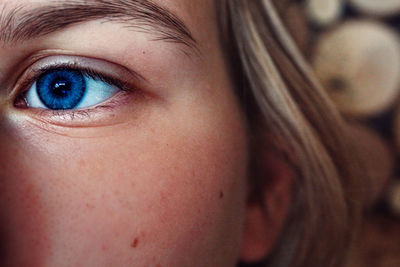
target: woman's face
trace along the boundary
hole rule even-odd
[[[124,0],[74,0],[1,0],[0,8],[0,258],[4,266],[235,266],[240,251],[246,195],[247,143],[245,124],[229,80],[219,44],[213,0],[155,0],[151,2],[171,11],[176,17],[144,1]],[[178,16],[188,29],[178,23]],[[191,40],[188,31],[196,41]]]

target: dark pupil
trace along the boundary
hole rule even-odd
[[[65,80],[59,80],[54,82],[52,87],[53,91],[54,94],[58,96],[65,96],[71,91],[71,87],[69,82]]]
[[[59,69],[46,72],[37,80],[37,92],[40,99],[47,108],[55,110],[63,110],[76,108],[82,100],[86,91],[86,83],[83,75],[80,71],[64,69]]]

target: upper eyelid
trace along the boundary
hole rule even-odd
[[[100,80],[111,85],[115,85],[123,90],[134,89],[126,87],[135,87],[132,85],[127,86],[123,81],[121,81],[117,78],[110,76],[105,73],[90,68],[78,66],[76,65],[62,64],[60,65],[48,66],[44,68],[40,68],[39,70],[33,70],[36,74],[26,81],[22,87],[28,87],[32,84],[42,75],[50,71],[65,69],[66,70],[76,70],[81,72],[85,75],[95,80]]]
[[[36,61],[30,65],[35,69],[36,65],[40,63],[40,67],[36,68],[37,70],[41,68],[43,69],[47,66],[53,66],[57,64],[61,65],[62,64],[69,64],[72,68],[75,64],[78,68],[81,66],[91,66],[97,63],[97,65],[103,65],[104,67],[123,70],[121,71],[128,73],[138,79],[145,81],[147,81],[147,79],[139,73],[135,71],[123,66],[118,64],[104,59],[84,56],[76,55],[66,55],[61,54],[57,55],[52,55],[43,57],[35,60]],[[43,64],[43,60],[46,63],[48,64]],[[59,62],[55,61],[58,60]]]
[[[84,70],[91,70],[102,75],[103,76],[112,78],[112,79],[121,81],[121,84],[128,84],[133,89],[137,89],[137,84],[142,84],[148,80],[145,77],[134,71],[125,67],[106,60],[82,56],[68,55],[52,55],[40,58],[39,58],[25,68],[17,79],[17,83],[12,91],[12,95],[20,94],[24,90],[30,86],[39,75],[47,70],[65,66],[71,69]]]

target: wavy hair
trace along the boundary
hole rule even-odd
[[[344,122],[334,106],[328,98],[323,89],[284,27],[271,0],[216,0],[223,46],[227,48],[226,56],[237,92],[247,116],[250,131],[263,125],[274,142],[276,148],[286,155],[286,159],[296,171],[296,178],[293,187],[292,203],[284,228],[275,249],[267,256],[262,266],[269,267],[324,267],[343,266],[354,232],[353,226],[358,222],[361,199],[359,195],[360,188],[358,183],[360,174],[359,166],[354,159],[355,155],[344,137],[343,130]],[[259,177],[252,184],[262,184],[267,177]]]

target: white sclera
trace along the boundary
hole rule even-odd
[[[351,116],[362,117],[379,114],[391,106],[395,101],[400,91],[400,45],[399,38],[396,32],[386,25],[379,22],[366,20],[348,21],[321,36],[316,46],[313,62],[314,70],[332,99],[343,113]]]
[[[37,91],[37,83],[36,81],[28,91],[26,97],[26,101],[29,107],[34,108],[43,108],[45,109],[46,107],[42,102],[39,97]]]
[[[90,107],[101,103],[105,101],[117,93],[120,89],[117,87],[104,82],[102,81],[92,79],[94,78],[89,78],[85,76],[86,87],[86,91],[84,96],[81,101],[77,106],[76,109],[80,109]]]
[[[84,77],[86,84],[86,91],[80,102],[74,109],[82,109],[97,105],[105,101],[110,98],[117,93],[120,89],[113,85],[108,84],[108,83],[85,76]],[[37,90],[37,83],[36,81],[28,91],[26,96],[26,100],[29,107],[33,108],[37,108],[48,109],[40,99]]]

